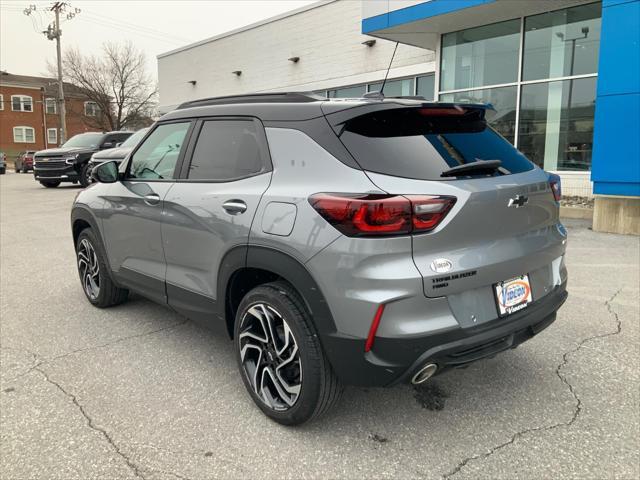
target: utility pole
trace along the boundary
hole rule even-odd
[[[66,109],[63,84],[62,57],[61,48],[61,43],[60,38],[62,34],[60,26],[60,14],[65,12],[72,7],[69,3],[56,1],[49,9],[55,16],[54,22],[48,26],[46,30],[42,32],[50,40],[56,40],[57,66],[58,100],[58,109],[60,125],[60,133],[59,144],[66,142]],[[80,9],[76,8],[66,14],[67,20],[70,20],[80,13]],[[31,5],[24,10],[24,14],[28,16],[36,9],[36,5]],[[44,104],[42,108],[47,108]]]

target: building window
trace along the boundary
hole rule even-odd
[[[2,94],[0,94],[0,110],[4,110],[4,98]]]
[[[601,2],[568,8],[448,34],[442,36],[440,56],[440,79],[439,99],[445,101],[490,103],[494,111],[487,111],[488,123],[524,153],[532,161],[548,171],[565,170],[586,171],[590,170],[593,135],[594,110],[600,35]]]
[[[32,97],[28,96],[20,95],[11,95],[12,107],[12,111],[16,111],[31,112],[33,111],[33,104]]]
[[[85,102],[84,103],[85,116],[95,117],[98,115],[99,109],[99,108],[96,102],[89,101]]]
[[[522,86],[519,134],[519,148],[531,161],[548,170],[589,170],[591,164],[596,88],[596,77],[530,84]]]
[[[25,126],[19,126],[13,128],[14,143],[35,143],[35,132],[34,128]]]
[[[46,98],[45,101],[45,109],[47,114],[56,114],[57,112],[57,100],[54,98]]]
[[[362,97],[364,93],[366,93],[366,85],[358,85],[356,86],[346,87],[330,90],[327,91],[327,98],[358,98]]]
[[[515,141],[515,132],[517,101],[517,86],[509,86],[495,88],[445,94],[441,95],[440,100],[446,102],[478,103],[489,104],[493,107],[493,110],[488,110],[486,116],[488,123],[506,139],[513,144]]]
[[[463,89],[516,82],[518,75],[518,66],[520,35],[520,20],[516,19],[442,35],[440,91]]]
[[[416,95],[421,96],[430,101],[434,100],[435,88],[435,74],[431,74],[425,76],[417,77],[416,82]]]
[[[593,73],[597,72],[599,55],[601,3],[594,3],[546,13],[525,18],[523,69],[523,80],[535,80],[547,78],[554,78]]]
[[[57,144],[57,129],[55,128],[50,128],[48,129],[47,130],[47,143],[50,144]]]
[[[409,79],[389,80],[385,83],[383,94],[387,97],[412,96],[414,95],[414,78],[407,78]],[[382,87],[382,82],[377,82],[368,86],[369,92],[380,91]]]

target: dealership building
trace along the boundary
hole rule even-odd
[[[640,0],[604,0],[600,2],[581,0],[446,0],[414,1],[404,0],[327,0],[162,54],[158,58],[161,111],[169,111],[182,102],[198,98],[254,92],[289,91],[313,91],[331,97],[352,97],[380,89],[397,42],[398,46],[384,91],[386,96],[419,95],[429,100],[490,103],[493,108],[488,119],[496,130],[545,170],[560,174],[565,195],[595,196],[594,229],[627,233],[640,233]]]

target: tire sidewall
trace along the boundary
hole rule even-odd
[[[260,286],[248,293],[241,302],[237,311],[234,329],[234,347],[237,363],[242,380],[248,392],[256,404],[266,415],[279,423],[286,425],[292,425],[301,423],[312,417],[318,404],[320,392],[320,383],[319,370],[322,366],[322,358],[314,357],[313,352],[318,352],[320,348],[317,338],[306,332],[313,327],[305,310],[302,316],[297,314],[283,301],[278,297],[284,294],[271,287]],[[244,371],[240,357],[239,338],[241,320],[248,309],[258,303],[270,304],[280,314],[290,327],[299,349],[302,368],[302,382],[300,394],[293,407],[283,412],[276,411],[268,407],[254,391],[252,386]],[[301,322],[305,322],[307,329],[302,326]]]
[[[85,163],[81,169],[80,174],[79,182],[83,188],[84,188],[88,187],[91,183],[90,179],[88,178],[89,166],[89,162]]]

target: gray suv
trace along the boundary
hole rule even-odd
[[[566,232],[559,220],[560,182],[534,165],[486,123],[486,105],[443,104],[403,98],[331,100],[307,94],[287,93],[206,99],[185,103],[158,121],[119,167],[113,162],[102,163],[92,172],[97,184],[78,194],[70,215],[79,274],[86,297],[98,308],[123,303],[132,290],[232,338],[240,375],[252,399],[265,414],[284,425],[300,424],[321,414],[337,401],[342,385],[389,386],[402,382],[422,383],[430,377],[516,347],[551,324],[567,296],[565,263]]]

